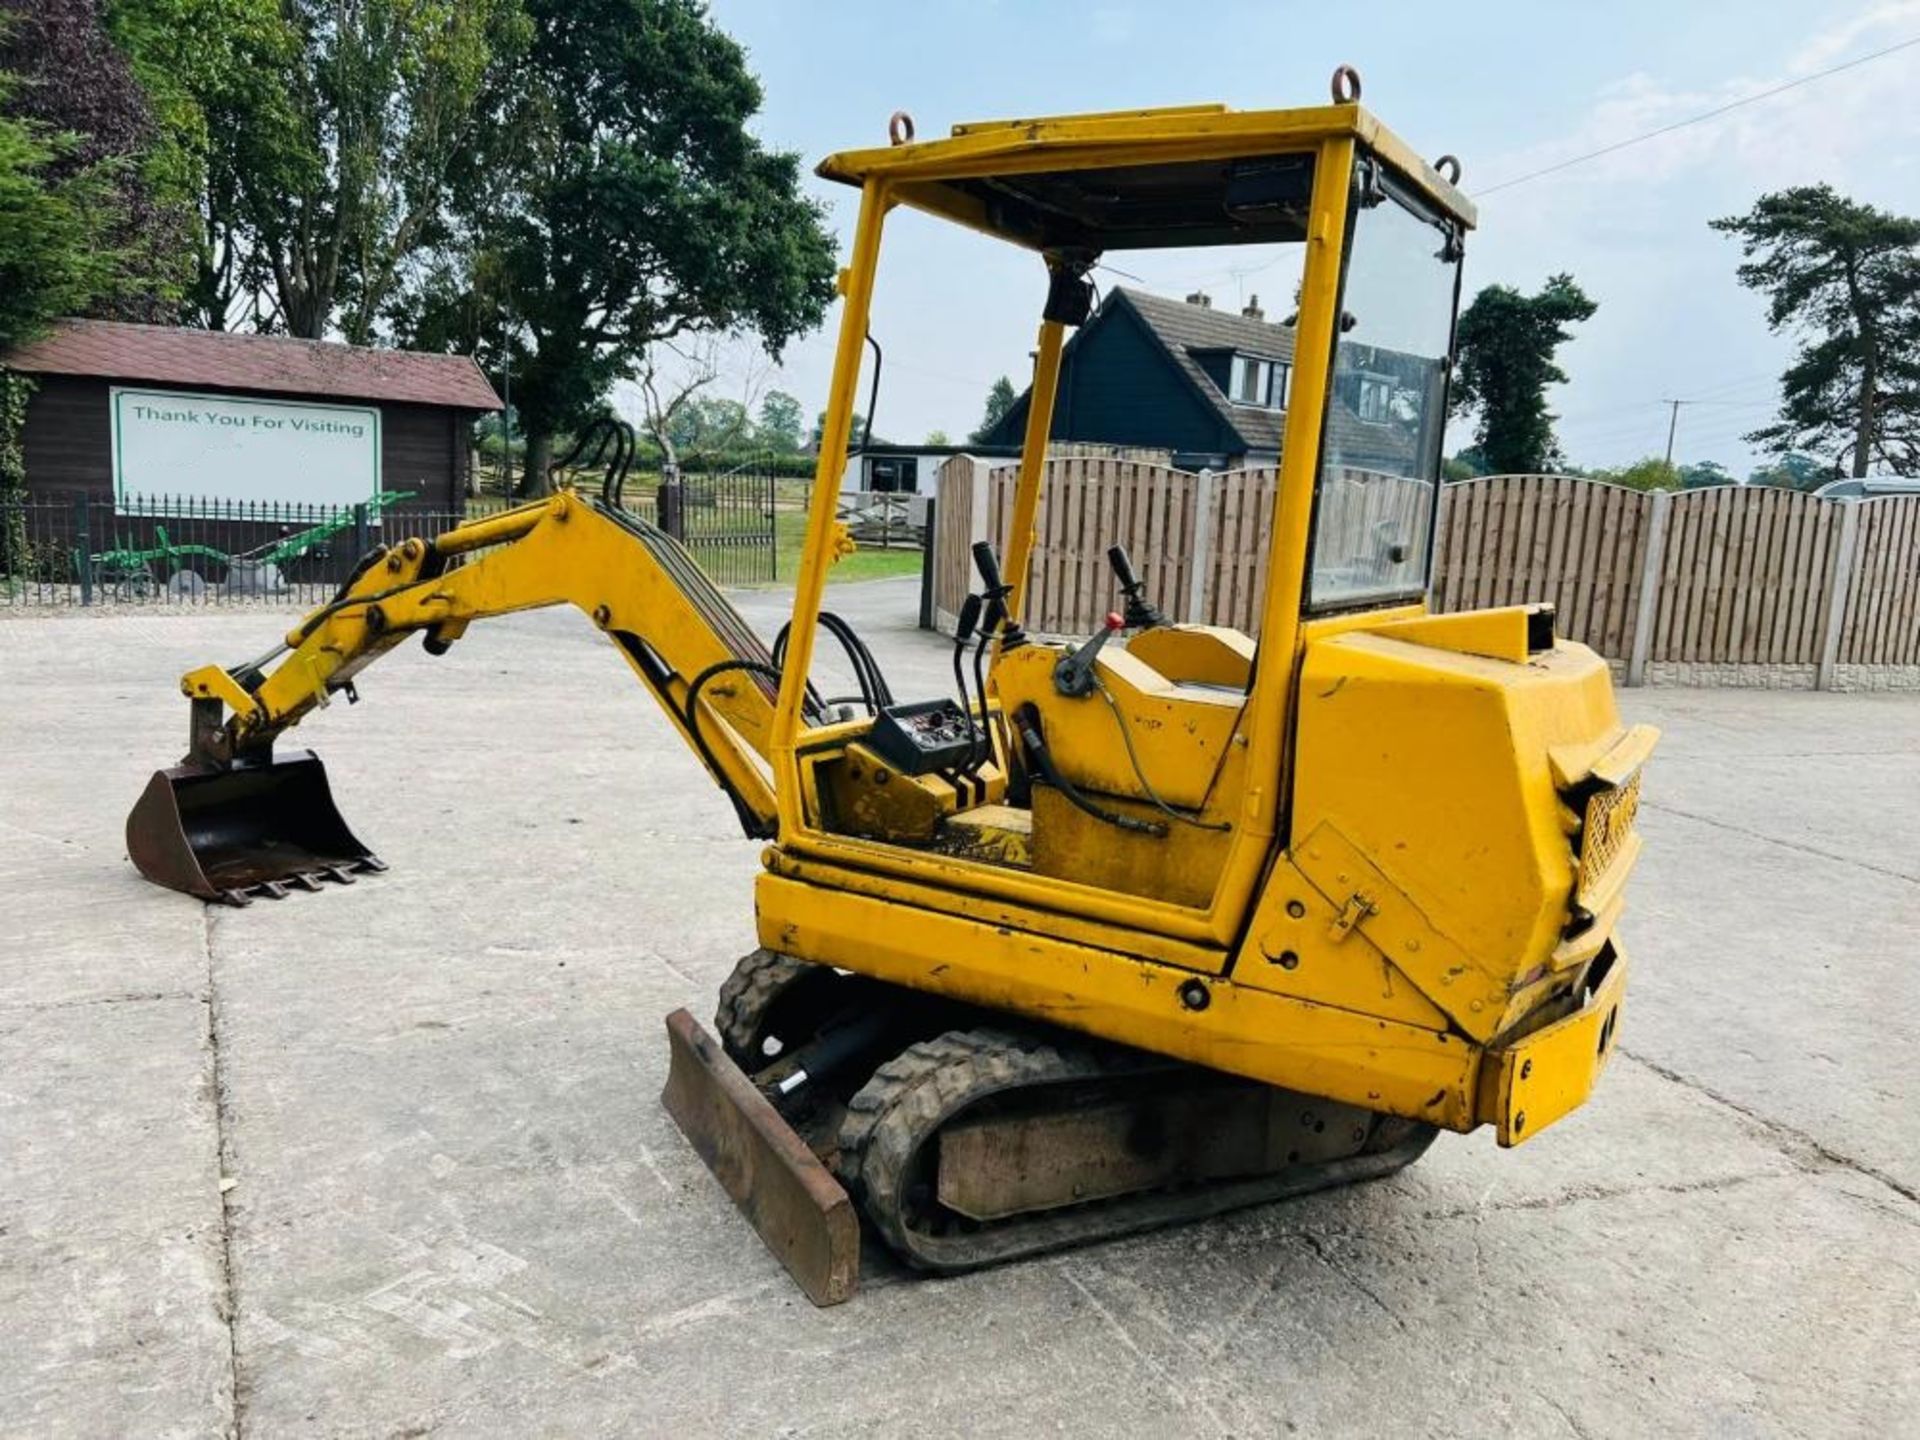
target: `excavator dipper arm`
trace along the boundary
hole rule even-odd
[[[269,657],[234,669],[204,666],[182,678],[193,712],[188,756],[180,767],[158,773],[128,821],[129,852],[141,871],[159,883],[212,899],[236,900],[322,879],[345,879],[369,857],[334,812],[318,762],[305,753],[274,760],[273,744],[310,712],[353,690],[358,672],[417,632],[432,653],[443,653],[477,619],[559,604],[577,606],[606,634],[731,799],[748,834],[771,837],[778,829],[778,805],[765,763],[778,673],[765,646],[676,540],[631,515],[564,491],[547,499],[452,529],[429,541],[415,538],[370,552],[335,598],[306,616]]]

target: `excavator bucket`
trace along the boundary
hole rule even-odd
[[[317,890],[321,882],[352,883],[357,874],[386,868],[348,828],[335,807],[322,763],[304,750],[275,761],[213,768],[190,764],[156,772],[127,819],[126,835],[129,857],[150,881],[207,900],[243,906],[256,896],[283,897],[290,888]]]
[[[666,1018],[671,1064],[662,1099],[664,1106],[732,1200],[812,1302],[822,1307],[847,1301],[856,1290],[859,1268],[860,1226],[850,1197],[807,1144],[689,1012],[680,1008]]]

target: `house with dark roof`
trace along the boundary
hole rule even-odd
[[[123,513],[161,495],[226,504],[354,505],[386,492],[409,492],[408,508],[458,512],[467,488],[473,420],[501,407],[493,388],[471,357],[376,349],[309,340],[97,321],[63,321],[49,336],[0,357],[0,366],[34,379],[22,435],[28,495],[35,499],[113,499]]]
[[[1268,321],[1256,298],[1239,312],[1216,309],[1207,295],[1195,292],[1183,302],[1131,288],[1115,288],[1066,345],[1051,432],[1053,440],[1169,449],[1178,469],[1251,467],[1275,463],[1282,445],[1294,368],[1294,331],[1290,324]],[[1327,424],[1335,428],[1344,465],[1405,473],[1415,442],[1392,412],[1396,385],[1414,357],[1367,349],[1343,365]],[[995,445],[1021,444],[1029,397],[1024,393],[984,438]]]

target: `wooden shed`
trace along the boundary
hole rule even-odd
[[[0,358],[0,365],[35,379],[22,437],[29,500],[111,500],[121,513],[140,514],[158,496],[215,504],[352,506],[395,492],[410,492],[406,508],[446,513],[461,511],[467,486],[472,422],[501,404],[484,374],[470,357],[366,348],[319,341],[97,321],[66,321],[47,337]]]

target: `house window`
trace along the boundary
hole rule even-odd
[[[1390,380],[1371,376],[1362,376],[1359,381],[1357,410],[1361,419],[1367,422],[1385,424],[1390,418],[1392,387]]]
[[[1285,408],[1289,366],[1238,354],[1232,357],[1228,397],[1233,403],[1274,409]]]

